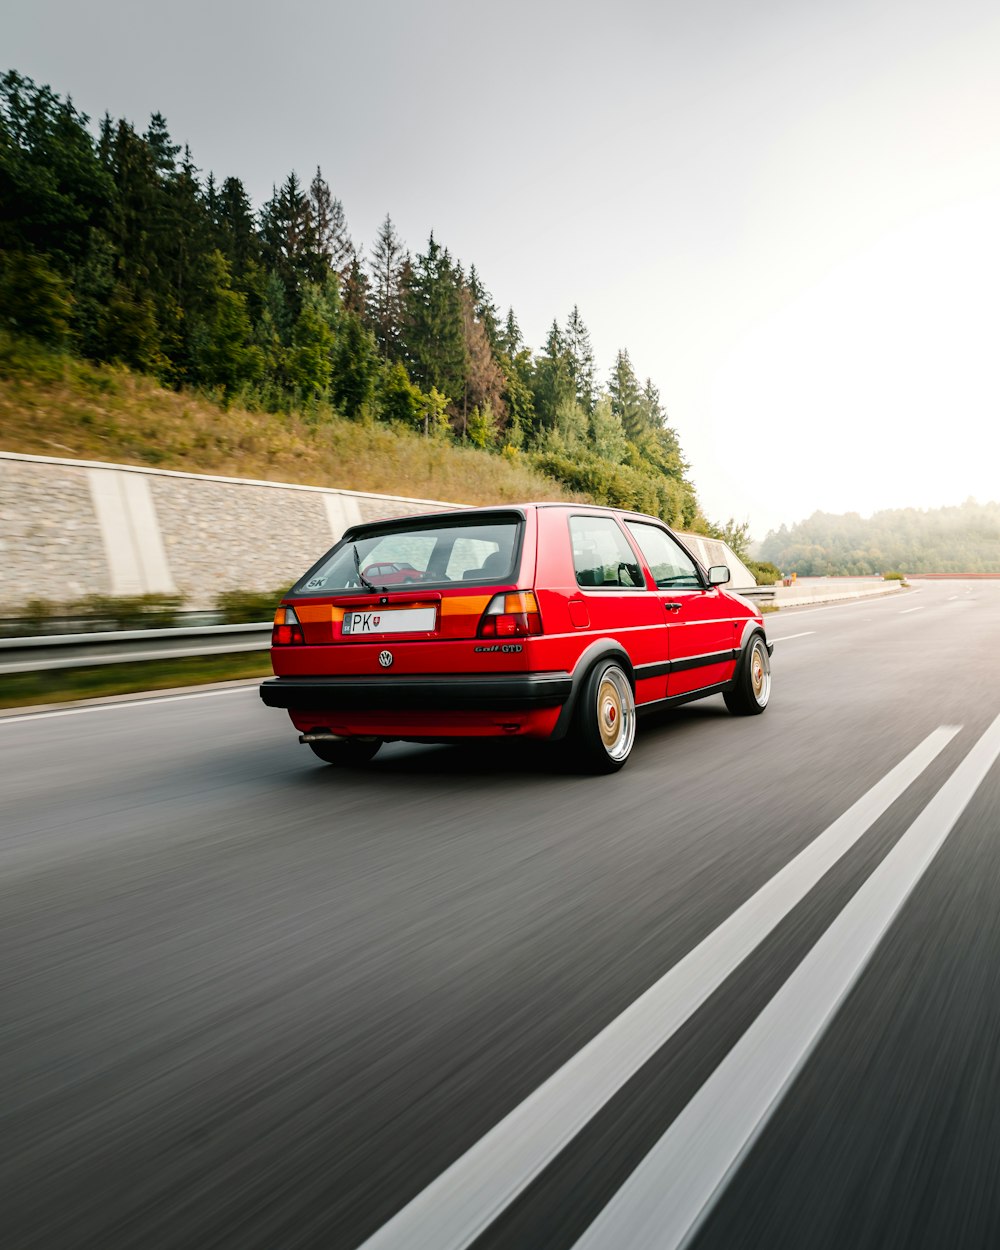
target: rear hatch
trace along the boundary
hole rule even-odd
[[[355,646],[376,643],[476,638],[483,618],[498,588],[518,586],[525,557],[526,515],[516,509],[442,514],[356,526],[301,579],[283,601],[294,609],[305,646]]]

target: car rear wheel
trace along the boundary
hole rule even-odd
[[[724,693],[724,700],[729,711],[735,715],[758,715],[764,711],[769,700],[771,685],[770,663],[765,641],[758,633],[752,639],[747,650],[738,665],[732,687]]]
[[[571,742],[574,757],[584,771],[596,774],[616,772],[626,763],[634,744],[636,725],[635,702],[629,677],[617,663],[606,661],[597,664],[585,680],[575,711],[575,724]]]
[[[336,740],[307,743],[316,756],[328,764],[348,767],[362,765],[370,761],[383,745],[383,739],[377,738]]]

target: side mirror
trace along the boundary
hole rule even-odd
[[[711,586],[722,585],[729,582],[731,578],[730,572],[728,566],[724,565],[716,565],[710,567],[708,571],[708,581]]]

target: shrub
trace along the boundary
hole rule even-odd
[[[61,604],[39,599],[30,600],[15,613],[4,614],[0,632],[16,636],[34,636],[47,634],[94,630],[166,628],[178,625],[185,601],[184,596],[150,594],[134,596],[115,596],[95,594],[74,602]]]
[[[131,596],[116,596],[93,594],[69,606],[63,615],[92,622],[99,621],[114,629],[132,629],[169,628],[177,625],[185,603],[184,595],[147,594]]]
[[[884,581],[896,580],[897,581],[905,581],[905,574],[899,571],[886,571],[888,572],[883,572],[882,577]]]
[[[287,593],[288,585],[272,591],[260,592],[241,590],[225,591],[216,596],[215,605],[223,617],[223,622],[227,624],[252,623],[266,622],[272,619],[279,600]]]
[[[781,571],[772,563],[765,561],[757,561],[745,559],[744,563],[753,575],[758,585],[773,585],[778,583],[782,577]]]

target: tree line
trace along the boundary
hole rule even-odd
[[[399,423],[431,437],[450,437],[508,457],[527,456],[545,473],[604,502],[658,514],[674,525],[716,532],[701,515],[678,440],[655,385],[637,374],[627,349],[618,350],[606,380],[600,377],[586,326],[577,306],[553,324],[540,351],[525,344],[514,310],[500,311],[474,264],[464,265],[432,233],[421,251],[411,254],[387,214],[371,247],[362,250],[350,235],[343,206],[318,168],[307,184],[291,172],[258,211],[239,178],[201,174],[188,148],[174,143],[162,114],[153,114],[144,132],[107,114],[94,129],[70,101],[10,70],[0,80],[0,323],[6,330],[100,362],[121,363],[176,387],[194,386],[253,408]]]
[[[898,570],[908,573],[937,572],[1000,572],[1000,502],[981,504],[971,499],[959,506],[927,510],[903,509],[878,511],[866,519],[855,513],[836,515],[818,511],[806,520],[769,532],[760,549],[760,558],[778,566],[786,573],[796,572],[802,575],[863,575]]]

